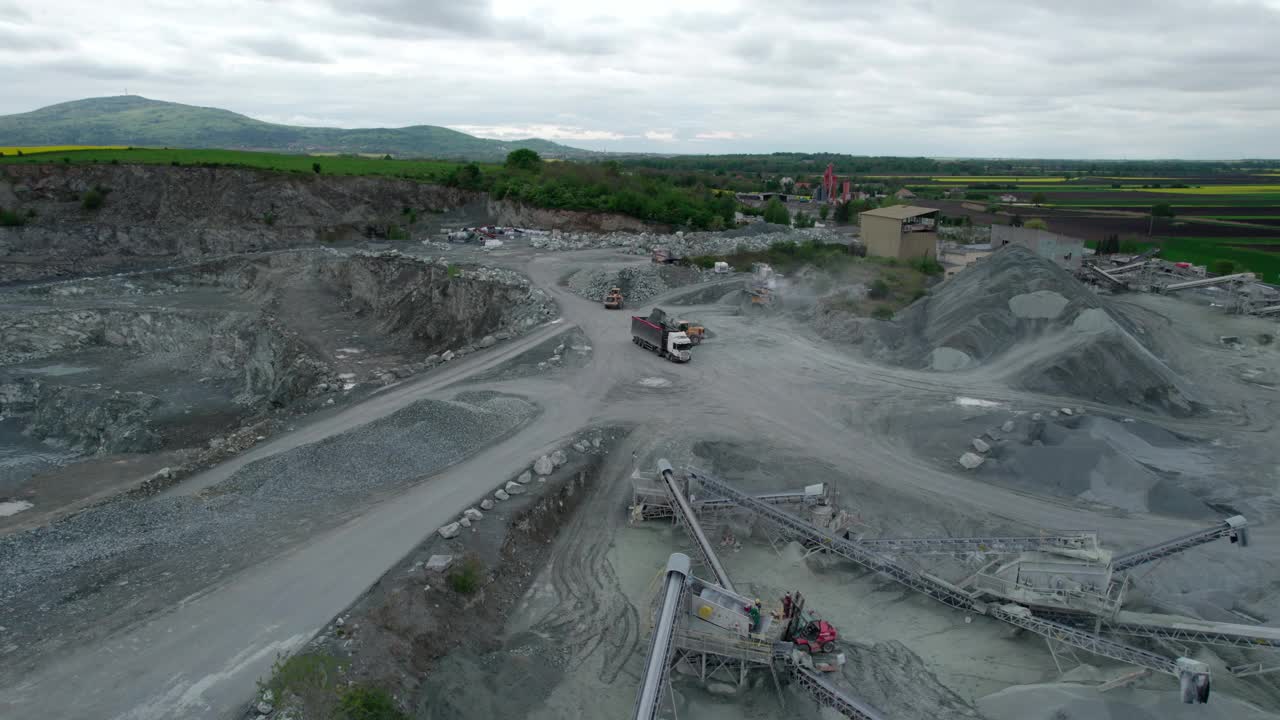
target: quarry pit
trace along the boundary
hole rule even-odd
[[[691,544],[678,525],[633,521],[633,476],[661,460],[712,471],[749,493],[825,484],[860,537],[976,537],[1095,531],[1110,550],[1122,553],[1240,514],[1250,519],[1250,547],[1210,543],[1152,566],[1132,582],[1125,609],[1274,627],[1280,607],[1270,579],[1280,574],[1274,407],[1279,358],[1273,324],[1172,297],[1097,294],[1052,265],[1011,248],[938,285],[885,321],[860,315],[832,294],[864,296],[877,268],[861,265],[838,279],[814,270],[790,273],[778,306],[761,310],[745,299],[744,274],[655,267],[648,255],[655,246],[712,250],[775,240],[571,225],[588,219],[539,217],[566,225],[490,248],[442,243],[442,231],[508,213],[480,199],[389,181],[252,177],[269,204],[298,191],[304,199],[267,226],[253,197],[207,207],[189,221],[236,241],[210,248],[178,244],[131,266],[118,233],[160,237],[171,205],[141,199],[167,181],[185,197],[246,180],[211,170],[150,168],[136,178],[106,167],[8,179],[7,192],[48,204],[39,226],[0,234],[4,248],[24,248],[0,297],[0,639],[0,713],[80,717],[305,717],[303,698],[277,698],[265,714],[256,681],[270,682],[277,657],[319,653],[343,664],[345,680],[386,691],[410,718],[626,716],[643,675],[657,578],[670,556]],[[1234,676],[1226,668],[1265,659],[1267,651],[1145,644],[1151,650],[1191,656],[1213,667],[1213,703],[1181,706],[1173,678],[1154,675],[1102,694],[1097,688],[1127,668],[1087,653],[1061,670],[1039,637],[947,608],[838,558],[771,538],[762,525],[737,516],[717,526],[724,565],[746,594],[772,602],[797,587],[840,629],[844,662],[832,681],[894,718],[1145,717],[1274,718],[1280,707],[1275,675]],[[779,692],[764,675],[739,688],[683,676],[672,684],[678,714],[706,717],[829,717],[793,684]],[[704,323],[711,333],[688,364],[670,363],[629,343],[628,316],[657,308]],[[59,187],[114,182],[119,214],[87,221],[57,209]],[[382,222],[411,202],[438,210],[405,242],[337,230]],[[434,554],[477,559],[479,592],[462,592],[424,567]],[[100,238],[82,250],[92,272],[31,252],[49,236]],[[598,288],[624,283],[637,297],[622,313],[601,308]],[[480,516],[449,538],[440,533],[470,510]],[[968,565],[926,565],[956,583]],[[448,633],[451,624],[485,636],[475,641]]]

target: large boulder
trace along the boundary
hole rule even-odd
[[[526,490],[525,486],[519,484],[513,481],[509,481],[504,488],[507,494],[512,495],[521,494],[525,492]]]
[[[459,522],[452,522],[439,528],[438,533],[442,538],[449,539],[456,537],[460,532],[461,526]]]
[[[510,495],[503,489],[501,488],[495,491],[494,496],[497,500],[501,501],[505,501],[510,499]]]
[[[555,466],[551,458],[547,455],[543,455],[536,460],[533,468],[536,473],[541,476],[545,476],[551,474]]]
[[[563,466],[567,461],[567,455],[561,450],[557,450],[551,454],[551,460],[554,466],[557,467]]]
[[[463,513],[464,517],[469,519],[474,522],[480,520],[483,516],[481,512],[474,508],[467,508]]]
[[[983,457],[972,452],[966,452],[959,458],[959,462],[964,468],[972,470],[982,465],[985,460]]]
[[[532,481],[532,473],[527,470],[517,477],[516,481],[521,484],[527,484]]]

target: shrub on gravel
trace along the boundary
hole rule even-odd
[[[483,567],[477,558],[467,558],[458,565],[448,574],[447,579],[450,587],[456,592],[466,595],[472,594],[479,589],[482,579]]]
[[[338,699],[336,691],[343,666],[339,659],[327,654],[311,652],[278,659],[273,663],[271,677],[265,682],[259,682],[259,690],[269,690],[277,703],[282,703],[286,697],[293,696],[300,701],[306,717],[330,717]]]
[[[343,692],[340,703],[341,715],[346,720],[404,720],[407,716],[396,707],[393,699],[387,691],[377,688],[356,685]]]

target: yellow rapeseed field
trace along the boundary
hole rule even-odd
[[[39,154],[39,153],[72,151],[87,150],[117,150],[126,149],[126,146],[96,146],[74,145],[65,145],[63,146],[0,146],[0,152],[7,156],[12,155],[16,155],[20,152],[24,155]]]

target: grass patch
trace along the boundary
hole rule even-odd
[[[1160,258],[1173,262],[1187,262],[1212,268],[1216,261],[1224,260],[1232,262],[1234,272],[1252,272],[1259,275],[1263,281],[1274,283],[1280,281],[1280,253],[1233,246],[1237,245],[1270,244],[1280,245],[1280,238],[1159,238],[1157,242],[1130,242],[1125,244],[1127,252],[1130,247],[1137,251],[1156,246],[1161,248]]]
[[[0,227],[18,227],[26,224],[27,220],[27,216],[13,210],[0,209]]]
[[[343,693],[339,703],[340,712],[345,720],[407,720],[407,716],[397,708],[391,695],[382,689],[355,685]]]
[[[79,145],[61,145],[59,146],[0,146],[0,155],[9,156],[22,156],[49,153],[88,150],[126,150],[127,146],[101,146]]]
[[[483,579],[483,567],[479,560],[473,557],[468,557],[455,566],[447,575],[446,579],[451,589],[461,594],[467,595],[474,594],[481,586]]]

